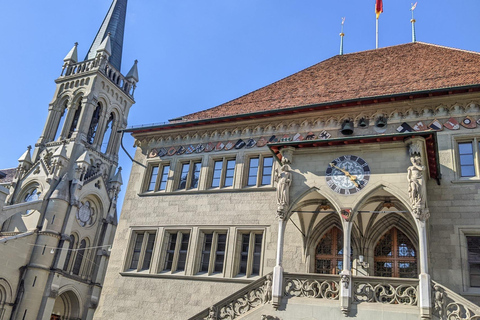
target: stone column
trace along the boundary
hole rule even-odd
[[[419,237],[419,254],[418,256],[420,268],[419,281],[419,299],[420,315],[422,319],[431,319],[431,283],[430,276],[428,272],[428,253],[426,223],[430,215],[427,203],[426,181],[428,177],[427,174],[427,168],[423,165],[425,157],[425,143],[423,138],[411,138],[407,143],[409,143],[409,152],[412,165],[407,170],[407,178],[409,185],[408,191],[410,200],[411,210],[415,218]]]
[[[282,165],[280,170],[276,169],[274,178],[277,183],[277,190],[276,195],[277,204],[278,232],[277,252],[276,259],[276,265],[273,270],[272,293],[272,303],[275,308],[278,308],[281,302],[283,295],[283,265],[282,267],[283,257],[284,234],[285,232],[286,220],[288,213],[288,208],[290,204],[290,187],[292,180],[292,174],[289,165],[291,162],[294,149],[295,148],[289,147],[281,149],[282,161],[281,160]]]
[[[340,295],[340,303],[342,312],[346,317],[350,310],[352,286],[351,271],[351,233],[352,223],[349,218],[343,221],[343,268],[340,274],[341,278]],[[351,212],[350,215],[351,218]]]

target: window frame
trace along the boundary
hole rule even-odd
[[[157,273],[164,274],[186,274],[189,264],[189,254],[192,247],[192,230],[188,229],[184,229],[178,230],[165,230],[164,232],[162,249],[159,262],[157,269]],[[187,248],[185,254],[185,264],[183,270],[178,270],[178,262],[184,235],[188,235],[188,239]],[[170,269],[166,269],[166,265],[168,254],[169,248],[170,238],[172,234],[176,234],[176,240],[175,247],[173,250],[172,264]]]
[[[236,155],[231,155],[229,156],[217,157],[211,158],[210,172],[209,174],[208,189],[212,190],[227,189],[231,189],[235,188],[235,184],[237,173],[237,164],[238,164]],[[231,186],[225,186],[227,171],[227,166],[228,162],[233,160],[234,162],[232,184]],[[213,186],[213,182],[215,178],[215,164],[218,162],[222,162],[222,166],[220,174],[220,180],[218,186]]]
[[[176,176],[175,191],[180,191],[199,190],[200,186],[201,175],[203,164],[202,159],[198,158],[195,158],[187,160],[177,162],[176,169],[177,173]],[[183,168],[187,163],[189,166],[184,189],[180,187],[182,179]],[[200,166],[198,173],[198,179],[196,187],[192,187],[192,183],[194,175],[194,170],[195,164],[199,164]]]
[[[197,242],[198,246],[197,260],[195,274],[198,275],[214,276],[217,275],[223,276],[225,273],[227,265],[227,261],[229,242],[229,234],[227,229],[220,229],[218,230],[199,230],[199,234]],[[215,271],[216,264],[216,260],[218,255],[218,241],[220,235],[225,235],[225,248],[223,252],[223,260],[222,271]],[[207,235],[212,235],[211,245],[209,255],[208,267],[206,271],[202,269],[205,241]]]
[[[144,192],[150,193],[161,192],[167,192],[169,185],[170,177],[170,173],[172,169],[170,162],[161,162],[152,165],[148,168],[146,177],[144,185]],[[160,185],[163,181],[163,172],[166,167],[169,167],[167,174],[166,173],[165,189],[159,190]],[[157,171],[153,190],[150,190],[150,187],[152,184],[153,173],[155,169],[156,167],[158,171]]]
[[[244,183],[244,188],[267,187],[272,187],[273,183],[273,177],[274,173],[275,163],[273,156],[269,154],[252,154],[246,158],[245,166]],[[256,183],[249,185],[250,172],[251,160],[253,159],[258,159],[258,165],[256,175]],[[272,160],[271,170],[270,177],[270,182],[267,184],[263,184],[263,177],[267,175],[264,174],[265,163],[265,159],[269,159],[270,157]]]
[[[153,266],[155,250],[157,245],[157,230],[133,230],[129,248],[129,253],[128,257],[126,261],[125,270],[128,271],[145,272],[149,272]],[[139,235],[142,235],[143,238],[139,250],[139,254],[138,259],[136,264],[136,268],[132,268],[133,258],[134,260],[135,249],[137,241]],[[151,254],[148,268],[144,268],[146,254],[147,250],[148,242],[152,236],[153,238],[153,246],[151,249]]]
[[[263,267],[264,261],[265,245],[266,241],[265,239],[266,233],[264,229],[259,229],[255,230],[238,230],[237,235],[235,246],[235,257],[234,272],[233,277],[240,278],[250,278],[259,277],[263,275]],[[241,258],[242,254],[243,236],[245,235],[249,235],[249,245],[248,250],[246,272],[244,273],[240,273]],[[260,256],[259,267],[258,265],[259,270],[258,274],[253,274],[253,268],[255,248],[255,235],[262,235],[261,246],[259,254]]]
[[[480,137],[470,135],[466,136],[454,136],[454,145],[453,152],[454,150],[455,168],[455,176],[457,181],[469,181],[478,182],[480,179]],[[465,143],[472,143],[473,160],[474,176],[462,176],[462,167],[461,160],[460,149],[459,145]]]
[[[463,292],[460,294],[467,295],[472,295],[476,296],[480,295],[480,287],[472,287],[470,284],[470,265],[468,259],[468,248],[467,237],[480,237],[480,229],[477,227],[473,227],[470,225],[463,225],[461,226],[456,226],[456,232],[459,237],[459,248],[463,282],[462,285]]]

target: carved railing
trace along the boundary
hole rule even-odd
[[[434,281],[432,281],[432,314],[442,320],[480,320],[480,307],[471,302],[449,289]]]
[[[335,300],[339,300],[340,286],[340,276],[336,275],[312,274],[303,274],[285,273],[284,278],[284,291],[285,297],[302,297]]]
[[[271,301],[271,289],[272,282],[270,273],[254,282],[253,282],[242,289],[220,301],[209,308],[202,311],[189,319],[192,320],[198,320],[202,319],[209,320],[229,320],[238,318],[256,307],[263,305]]]
[[[391,304],[417,305],[418,297],[418,280],[416,279],[373,277],[353,277],[353,281],[352,294],[354,303],[360,303],[365,302]]]

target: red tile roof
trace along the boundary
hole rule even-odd
[[[335,56],[276,82],[226,103],[206,110],[184,116],[181,120],[188,121],[224,117],[235,115],[334,102],[356,99],[395,95],[414,92],[466,86],[480,84],[480,54],[478,53],[417,42],[361,52]]]

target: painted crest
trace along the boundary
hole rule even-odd
[[[158,151],[158,157],[162,157],[166,155],[167,154],[167,150],[164,148],[160,148]]]
[[[296,133],[292,139],[294,141],[301,141],[305,138],[299,133],[297,133],[297,135]]]
[[[206,152],[210,152],[215,149],[215,143],[211,142],[209,142],[206,146],[204,151]]]
[[[443,127],[441,123],[436,119],[434,119],[429,125],[428,127],[432,130],[437,131],[442,131],[443,129]]]
[[[273,143],[278,142],[278,140],[275,135],[273,135],[269,138],[268,143]]]
[[[186,149],[186,154],[190,154],[194,152],[196,150],[195,146],[191,145],[189,145]]]
[[[257,147],[262,147],[266,145],[267,144],[267,140],[263,137],[261,137],[256,143]]]
[[[323,140],[331,138],[331,134],[325,130],[324,130],[318,135],[318,139],[323,139]]]
[[[290,135],[285,134],[280,140],[280,142],[288,142],[292,140],[290,136]]]
[[[424,121],[420,121],[416,123],[413,127],[414,130],[417,131],[425,131],[429,128],[422,122]]]
[[[400,133],[411,132],[413,131],[413,129],[408,123],[404,122],[398,127],[397,127],[396,131]]]
[[[152,158],[157,156],[158,154],[158,150],[154,148],[153,149],[152,148],[148,154],[147,158]]]
[[[476,128],[477,124],[475,120],[475,119],[471,118],[473,117],[467,116],[462,120],[461,125],[466,128],[471,129]]]
[[[343,219],[348,222],[352,217],[352,209],[350,208],[345,208],[341,209],[341,215]]]
[[[231,150],[235,145],[232,141],[228,141],[226,145],[225,146],[225,150]]]
[[[255,139],[251,138],[246,142],[246,148],[251,148],[257,144],[257,141]]]
[[[177,151],[177,154],[180,155],[186,152],[186,148],[184,146],[180,146]]]
[[[305,140],[314,140],[315,138],[315,134],[312,132],[308,132],[305,138]]]
[[[461,127],[460,126],[458,122],[455,118],[451,117],[444,123],[444,127],[445,127],[450,130],[457,130]]]
[[[215,151],[221,151],[223,148],[224,150],[225,144],[222,142],[218,142],[216,146],[215,147]]]
[[[246,144],[244,140],[240,139],[235,143],[235,146],[234,144],[235,149],[240,149],[244,147],[245,147]]]
[[[198,153],[199,153],[203,152],[206,148],[204,144],[199,144],[198,146],[197,144],[196,151]]]
[[[173,145],[171,148],[170,147],[167,153],[168,156],[174,156],[172,155],[176,154],[177,150]]]

